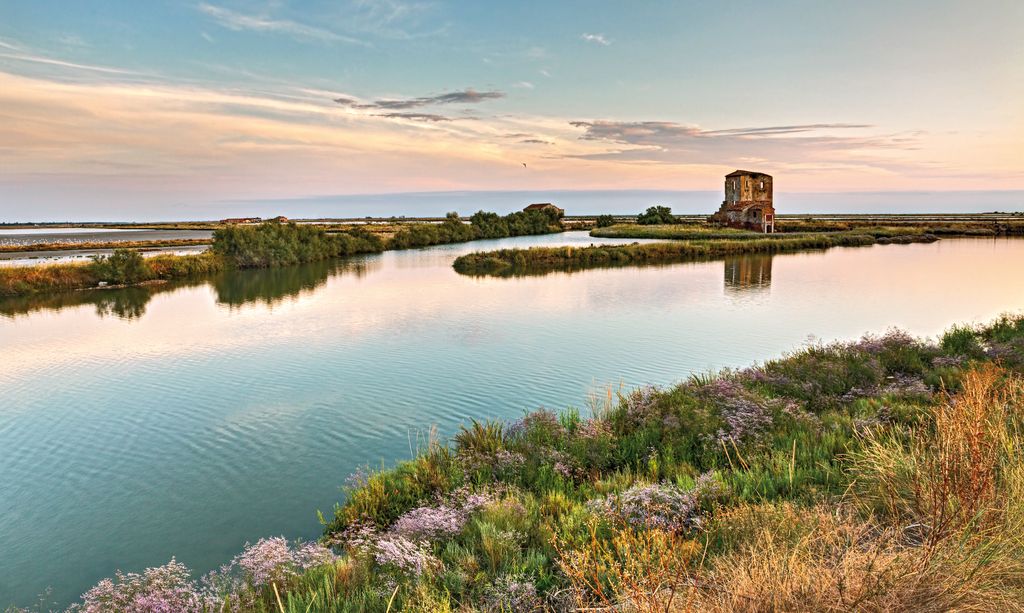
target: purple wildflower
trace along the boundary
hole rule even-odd
[[[415,542],[401,535],[388,534],[380,538],[372,545],[373,555],[378,564],[392,567],[405,574],[420,577],[429,569],[437,565],[438,561],[428,552],[423,544]]]
[[[729,441],[741,442],[757,438],[765,432],[773,423],[772,416],[767,407],[737,381],[732,379],[718,379],[701,387],[699,393],[710,401],[717,409],[725,425],[717,432],[715,439],[720,442]]]
[[[933,358],[931,363],[934,368],[951,367],[960,367],[967,361],[967,357],[960,355],[954,356],[940,356]]]
[[[345,487],[346,487],[352,490],[358,489],[363,487],[368,483],[371,473],[368,465],[364,465],[356,468],[345,480]]]
[[[577,432],[580,437],[584,439],[592,439],[603,438],[611,436],[612,432],[609,424],[601,419],[589,419],[580,423]]]
[[[906,397],[931,397],[931,390],[924,382],[921,378],[905,375],[897,375],[887,378],[886,385],[880,390],[881,394]]]
[[[699,527],[701,518],[700,513],[700,499],[702,495],[710,495],[717,484],[709,474],[700,476],[694,489],[686,492],[671,484],[636,485],[617,495],[610,496],[604,499],[591,501],[588,505],[591,509],[611,519],[617,520],[638,528],[658,529],[670,531],[682,531]]]
[[[413,539],[434,539],[451,536],[460,533],[468,517],[465,512],[442,505],[437,507],[419,507],[407,512],[396,521],[391,530],[396,534]]]
[[[275,581],[279,582],[297,574],[299,571],[323,564],[333,562],[336,558],[330,550],[316,543],[301,544],[294,552],[284,537],[273,537],[259,540],[255,545],[246,544],[246,548],[232,562],[242,569],[247,579],[255,586],[263,586]]]
[[[657,387],[648,385],[634,390],[627,395],[624,400],[627,415],[635,419],[641,420],[647,417],[653,410],[660,392]]]
[[[550,410],[541,408],[525,415],[521,418],[510,423],[505,430],[506,436],[511,439],[528,436],[532,433],[538,433],[558,437],[564,434],[564,429],[556,413]]]
[[[266,585],[273,581],[280,581],[292,573],[291,564],[292,560],[291,551],[285,538],[281,537],[274,537],[261,539],[254,545],[246,544],[244,551],[235,558],[235,562],[241,567],[254,585]]]
[[[503,612],[507,611],[526,612],[539,610],[543,607],[543,603],[537,592],[536,586],[525,577],[505,575],[496,580],[485,592],[483,610],[489,612]]]
[[[80,613],[104,613],[110,611],[137,611],[141,613],[198,613],[215,604],[205,599],[191,579],[189,568],[173,559],[166,565],[147,569],[142,573],[116,573],[115,579],[104,579],[82,596],[82,602],[71,606],[68,610]]]

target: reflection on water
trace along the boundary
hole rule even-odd
[[[741,292],[747,292],[753,290],[765,290],[770,287],[772,279],[772,264],[773,254],[752,254],[747,255],[727,257],[724,262],[724,284],[726,291]]]
[[[453,272],[452,259],[471,250],[594,243],[585,233],[510,239],[380,254],[348,261],[225,275],[192,283],[0,301],[0,435],[0,605],[27,604],[50,584],[58,601],[67,602],[116,570],[137,571],[176,558],[200,572],[215,568],[257,538],[273,535],[314,538],[320,533],[314,510],[327,511],[342,497],[339,487],[355,466],[389,464],[410,455],[410,431],[436,426],[443,437],[471,418],[510,419],[536,407],[584,407],[588,394],[603,385],[667,385],[703,370],[744,366],[797,347],[812,333],[825,341],[898,326],[917,334],[934,335],[953,322],[983,321],[1024,304],[1024,239],[943,240],[933,244],[876,246],[639,268],[628,267],[513,278],[466,277]],[[770,326],[737,325],[737,321],[766,321]]]
[[[0,315],[11,317],[39,310],[55,310],[87,304],[95,304],[97,316],[114,316],[128,320],[140,317],[145,313],[146,305],[154,295],[206,283],[214,288],[217,303],[235,307],[256,303],[272,306],[290,298],[295,298],[314,291],[332,277],[342,275],[353,275],[358,279],[382,267],[380,256],[362,256],[344,260],[322,261],[299,266],[226,272],[205,280],[183,281],[117,289],[95,290],[28,296],[0,300]],[[731,256],[724,259],[725,290],[736,292],[766,289],[771,285],[772,254]],[[561,271],[561,274],[576,274],[585,271]],[[673,265],[657,265],[664,268]]]
[[[304,293],[314,291],[331,277],[341,275],[353,275],[359,279],[380,265],[379,260],[371,262],[365,256],[342,261],[337,260],[314,262],[306,265],[285,267],[262,270],[247,270],[224,273],[211,280],[216,292],[218,303],[236,307],[251,303],[262,303],[268,306],[278,304],[287,298],[297,297]]]
[[[363,258],[354,258],[347,261],[330,261],[316,262],[305,265],[261,270],[249,270],[225,272],[204,280],[179,281],[124,288],[104,289],[23,296],[0,300],[0,315],[10,317],[27,314],[39,310],[58,310],[92,304],[98,317],[113,316],[129,320],[145,315],[147,304],[154,296],[198,285],[209,285],[214,288],[217,303],[237,307],[255,302],[271,306],[316,290],[331,277],[350,274],[360,278],[379,266],[381,262]]]

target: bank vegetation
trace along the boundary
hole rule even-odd
[[[700,375],[668,388],[608,389],[594,395],[587,412],[535,410],[512,422],[469,422],[447,444],[430,437],[412,459],[381,471],[358,471],[349,480],[346,499],[327,518],[320,543],[298,544],[274,537],[252,544],[222,569],[198,581],[178,562],[102,582],[84,596],[79,611],[126,611],[139,602],[178,611],[742,611],[1024,611],[1024,361],[1024,316],[1005,316],[987,326],[956,326],[933,342],[895,331],[850,342],[807,346],[787,356],[747,368]]]
[[[0,297],[158,282],[192,278],[231,269],[280,267],[395,249],[404,249],[492,238],[560,232],[562,228],[558,216],[546,211],[518,212],[503,216],[482,211],[475,214],[467,221],[452,212],[441,224],[422,223],[404,224],[393,234],[383,235],[366,226],[348,226],[343,229],[329,229],[319,226],[288,223],[237,224],[218,227],[214,232],[210,249],[203,254],[143,256],[139,250],[120,246],[110,255],[94,256],[89,263],[69,263],[0,267]]]

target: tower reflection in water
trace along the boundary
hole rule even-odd
[[[772,254],[753,254],[726,258],[724,262],[724,285],[726,292],[754,292],[767,290],[771,286],[772,264]]]

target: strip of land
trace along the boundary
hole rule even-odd
[[[984,221],[938,222],[931,220],[901,219],[888,219],[883,222],[855,220],[841,221],[805,220],[781,220],[776,223],[776,233],[768,236],[782,237],[815,233],[858,233],[869,234],[878,238],[918,234],[952,237],[1019,236],[1024,235],[1024,221]],[[631,223],[618,223],[604,227],[595,227],[590,233],[592,237],[609,238],[621,238],[691,240],[719,238],[765,238],[764,233],[703,223],[688,223],[646,225]]]
[[[794,236],[757,234],[751,237],[686,240],[606,246],[596,245],[585,247],[539,247],[527,249],[509,249],[467,254],[456,259],[452,267],[461,274],[483,276],[505,276],[545,274],[551,272],[580,270],[589,268],[656,265],[757,253],[771,254],[838,247],[856,247],[884,243],[932,242],[939,239],[932,235],[913,232],[876,237],[866,233],[811,233]]]

